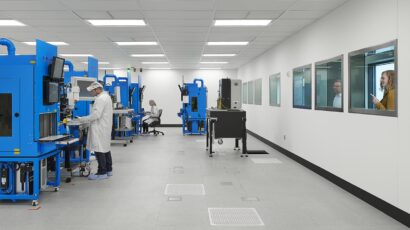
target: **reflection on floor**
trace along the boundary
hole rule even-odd
[[[205,152],[204,136],[182,136],[180,128],[166,128],[164,136],[149,136],[139,137],[127,147],[113,146],[114,176],[104,181],[89,181],[84,178],[74,178],[71,183],[63,185],[59,192],[42,192],[39,210],[33,210],[29,203],[0,203],[0,230],[10,230],[28,228],[32,230],[63,229],[96,229],[187,230],[222,229],[266,229],[291,230],[304,229],[325,230],[334,229],[377,230],[381,229],[392,230],[407,228],[384,214],[253,138],[249,136],[248,145],[250,149],[265,149],[270,155],[253,155],[248,158],[239,158],[240,153],[233,151],[234,142],[225,139],[223,146],[216,145],[216,154],[210,159]]]

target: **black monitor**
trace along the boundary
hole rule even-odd
[[[65,59],[57,57],[55,57],[54,56],[53,61],[50,67],[50,77],[52,80],[56,80],[58,81],[62,79],[63,79],[64,67],[64,65]]]

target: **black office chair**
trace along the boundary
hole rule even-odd
[[[145,119],[147,120],[151,119],[153,121],[147,125],[150,125],[147,127],[153,127],[153,130],[152,130],[146,133],[149,134],[153,133],[155,137],[156,136],[160,134],[164,135],[164,132],[157,130],[156,131],[156,127],[160,126],[161,124],[162,109],[159,109],[158,112],[158,116],[154,117],[149,117],[151,118]]]

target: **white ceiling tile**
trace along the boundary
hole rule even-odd
[[[196,10],[188,11],[184,10],[184,11],[180,10],[176,10],[172,11],[168,10],[159,10],[155,11],[144,11],[144,15],[146,19],[150,20],[151,19],[182,19],[186,20],[193,19],[206,19],[211,20],[213,15],[212,11],[210,10]]]
[[[215,19],[244,19],[248,16],[249,12],[250,11],[244,10],[240,11],[226,10],[217,10],[215,13]]]
[[[158,57],[141,59],[130,57],[132,53],[165,53],[167,57],[160,60],[169,60],[172,67],[190,69],[200,67],[199,60],[216,61],[226,60],[230,62],[223,67],[236,68],[281,42],[285,39],[342,4],[346,0],[257,0],[253,1],[245,0],[34,0],[30,1],[24,0],[5,1],[1,0],[2,5],[0,9],[0,18],[15,19],[20,20],[29,26],[18,28],[1,28],[1,36],[10,38],[15,41],[19,53],[33,54],[36,48],[24,45],[19,41],[31,41],[37,38],[45,40],[59,40],[67,42],[71,46],[59,47],[59,52],[86,52],[91,53],[101,60],[110,61],[112,65],[124,67],[133,66],[141,67],[140,60],[159,61]],[[149,26],[141,27],[93,27],[82,19],[145,19]],[[273,23],[267,27],[212,27],[213,19],[246,19],[274,19]],[[118,46],[112,41],[157,41],[161,44],[157,46]],[[207,46],[206,41],[250,41],[249,46]],[[239,55],[231,58],[203,58],[201,53],[234,53]],[[86,60],[74,59],[75,63]],[[162,64],[156,67],[164,67]]]
[[[292,10],[285,12],[281,17],[281,19],[316,19],[321,17],[328,13],[328,11],[324,10],[317,10],[313,11],[309,10]]]
[[[93,0],[67,0],[61,2],[69,8],[69,9],[76,10],[100,11],[106,11],[111,10],[109,11],[120,10],[138,10],[140,9],[138,5],[137,1],[131,0],[113,0],[109,1]]]
[[[256,1],[242,0],[216,0],[216,7],[215,5],[216,10],[246,10],[250,11],[255,10],[285,10],[289,8],[296,0],[260,0]]]
[[[142,19],[144,18],[142,13],[140,12],[142,11],[132,10],[110,10],[108,13],[115,19]]]
[[[250,11],[246,18],[251,19],[275,19],[282,15],[284,12],[283,10],[279,10],[269,11],[261,10],[259,11]]]
[[[192,10],[212,10],[213,8],[213,0],[140,0],[141,6],[143,10],[187,10],[185,11]]]
[[[53,10],[58,11],[64,9],[64,5],[57,1],[37,0],[39,1],[18,1],[12,0],[10,1],[1,1],[1,6],[0,10],[3,11],[55,11]]]
[[[108,11],[104,11],[88,10],[76,10],[75,12],[80,18],[85,19],[112,19],[112,18],[108,13]]]
[[[47,19],[51,20],[58,19],[75,19],[78,17],[70,11],[61,10],[43,11],[18,10],[20,11],[0,11],[0,17],[5,18],[12,18],[17,20],[22,19]],[[1,7],[0,10],[2,10]]]
[[[292,10],[331,10],[336,8],[348,0],[302,0],[297,2],[289,9]]]
[[[21,22],[29,26],[40,27],[51,27],[55,26],[64,27],[74,27],[79,28],[84,27],[88,27],[88,25],[83,21],[78,19],[62,20],[56,20],[34,19],[22,19]],[[68,29],[66,28],[65,28],[66,30]]]

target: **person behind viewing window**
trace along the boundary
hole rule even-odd
[[[154,100],[149,100],[149,104],[151,107],[150,111],[149,112],[145,112],[145,115],[148,115],[149,117],[143,121],[143,133],[147,133],[148,132],[149,124],[151,124],[153,120],[153,118],[158,117],[158,109],[156,104]]]
[[[333,85],[333,90],[335,94],[335,96],[333,102],[333,107],[338,108],[342,108],[342,84],[341,80],[336,80]]]
[[[395,81],[396,75],[395,71],[391,70],[387,70],[387,71],[382,72],[380,80],[380,90],[384,92],[382,100],[380,102],[373,94],[369,94],[372,96],[372,100],[378,110],[384,110],[395,111]]]

